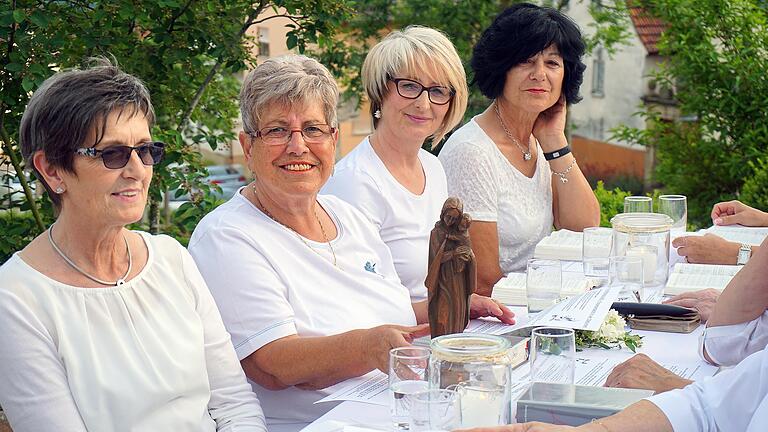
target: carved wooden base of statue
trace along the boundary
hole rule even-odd
[[[463,213],[463,205],[458,198],[451,197],[446,200],[441,211],[440,219],[432,230],[430,236],[428,273],[425,283],[428,290],[428,311],[432,338],[442,335],[463,332],[468,323],[470,314],[470,296],[474,293],[476,286],[476,263],[469,236],[468,230],[471,220],[469,216]]]

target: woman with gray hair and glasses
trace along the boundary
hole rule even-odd
[[[266,60],[247,75],[241,91],[241,111],[244,130],[238,137],[255,180],[204,218],[196,228],[188,246],[215,297],[243,367],[263,405],[271,431],[297,430],[332,408],[333,404],[313,404],[333,391],[332,385],[377,369],[387,371],[389,349],[409,345],[414,338],[428,334],[427,319],[427,302],[411,303],[408,289],[400,283],[389,250],[365,215],[337,197],[317,194],[333,172],[337,130],[336,106],[339,92],[329,72],[318,61],[302,56],[292,55]],[[475,316],[493,314],[511,323],[511,312],[487,298],[478,296],[471,305]]]
[[[0,402],[15,432],[60,431],[265,431],[263,413],[240,368],[215,303],[191,257],[175,239],[125,229],[142,218],[153,168],[163,157],[164,143],[153,141],[150,131],[155,116],[146,87],[136,78],[107,63],[87,69],[59,72],[44,82],[31,98],[21,122],[20,145],[27,165],[32,167],[59,211],[56,222],[0,268]]]

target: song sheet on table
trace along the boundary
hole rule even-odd
[[[329,395],[315,403],[331,402],[338,401],[351,401],[368,403],[378,405],[389,406],[388,379],[388,375],[378,370],[374,370],[365,375],[358,377],[349,379],[336,385],[338,388]]]

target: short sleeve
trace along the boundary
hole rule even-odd
[[[768,312],[764,312],[761,316],[749,322],[732,325],[712,327],[706,327],[700,338],[700,353],[703,357],[704,347],[709,356],[717,365],[726,366],[736,365],[748,356],[758,351],[765,349],[768,344]]]
[[[498,177],[495,171],[495,164],[491,155],[479,145],[469,142],[454,142],[452,148],[443,150],[439,157],[446,173],[448,192],[449,196],[456,196],[462,200],[464,207],[464,211],[469,213],[474,220],[492,222],[496,222],[498,218]]]
[[[268,261],[246,233],[231,227],[210,227],[195,242],[190,244],[190,251],[218,306],[224,323],[231,336],[237,357],[241,360],[272,341],[297,333],[294,318],[294,311],[288,300],[288,289]]]
[[[70,390],[65,368],[58,356],[54,340],[38,317],[27,306],[23,301],[13,294],[0,290],[0,405],[4,410],[14,431],[19,432],[32,432],[48,430],[67,432],[85,432],[86,428],[80,415]]]
[[[196,310],[203,324],[206,365],[211,393],[208,408],[210,416],[217,423],[217,431],[224,432],[246,431],[251,432],[266,432],[265,418],[258,400],[246,378],[231,344],[230,336],[225,329],[217,307],[207,287],[192,258],[187,251],[181,248],[184,276],[196,295]]]

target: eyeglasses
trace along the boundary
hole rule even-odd
[[[130,159],[132,151],[136,151],[140,158],[143,164],[148,166],[157,164],[163,159],[165,143],[157,141],[143,144],[135,147],[129,146],[114,146],[103,149],[96,149],[92,147],[86,148],[79,148],[74,152],[79,155],[87,156],[92,158],[101,157],[106,168],[113,169],[119,169],[125,167]]]
[[[455,90],[444,86],[438,86],[426,87],[414,80],[399,78],[389,79],[396,84],[397,91],[399,95],[407,99],[417,99],[425,91],[427,92],[430,102],[439,105],[444,105],[451,101],[455,94]]]
[[[261,138],[264,143],[268,145],[286,145],[291,139],[293,133],[297,132],[301,134],[305,142],[311,144],[318,144],[326,142],[327,138],[335,132],[337,129],[326,124],[316,124],[307,126],[301,129],[290,129],[280,126],[265,127],[255,132],[247,132],[247,134],[253,137]]]

